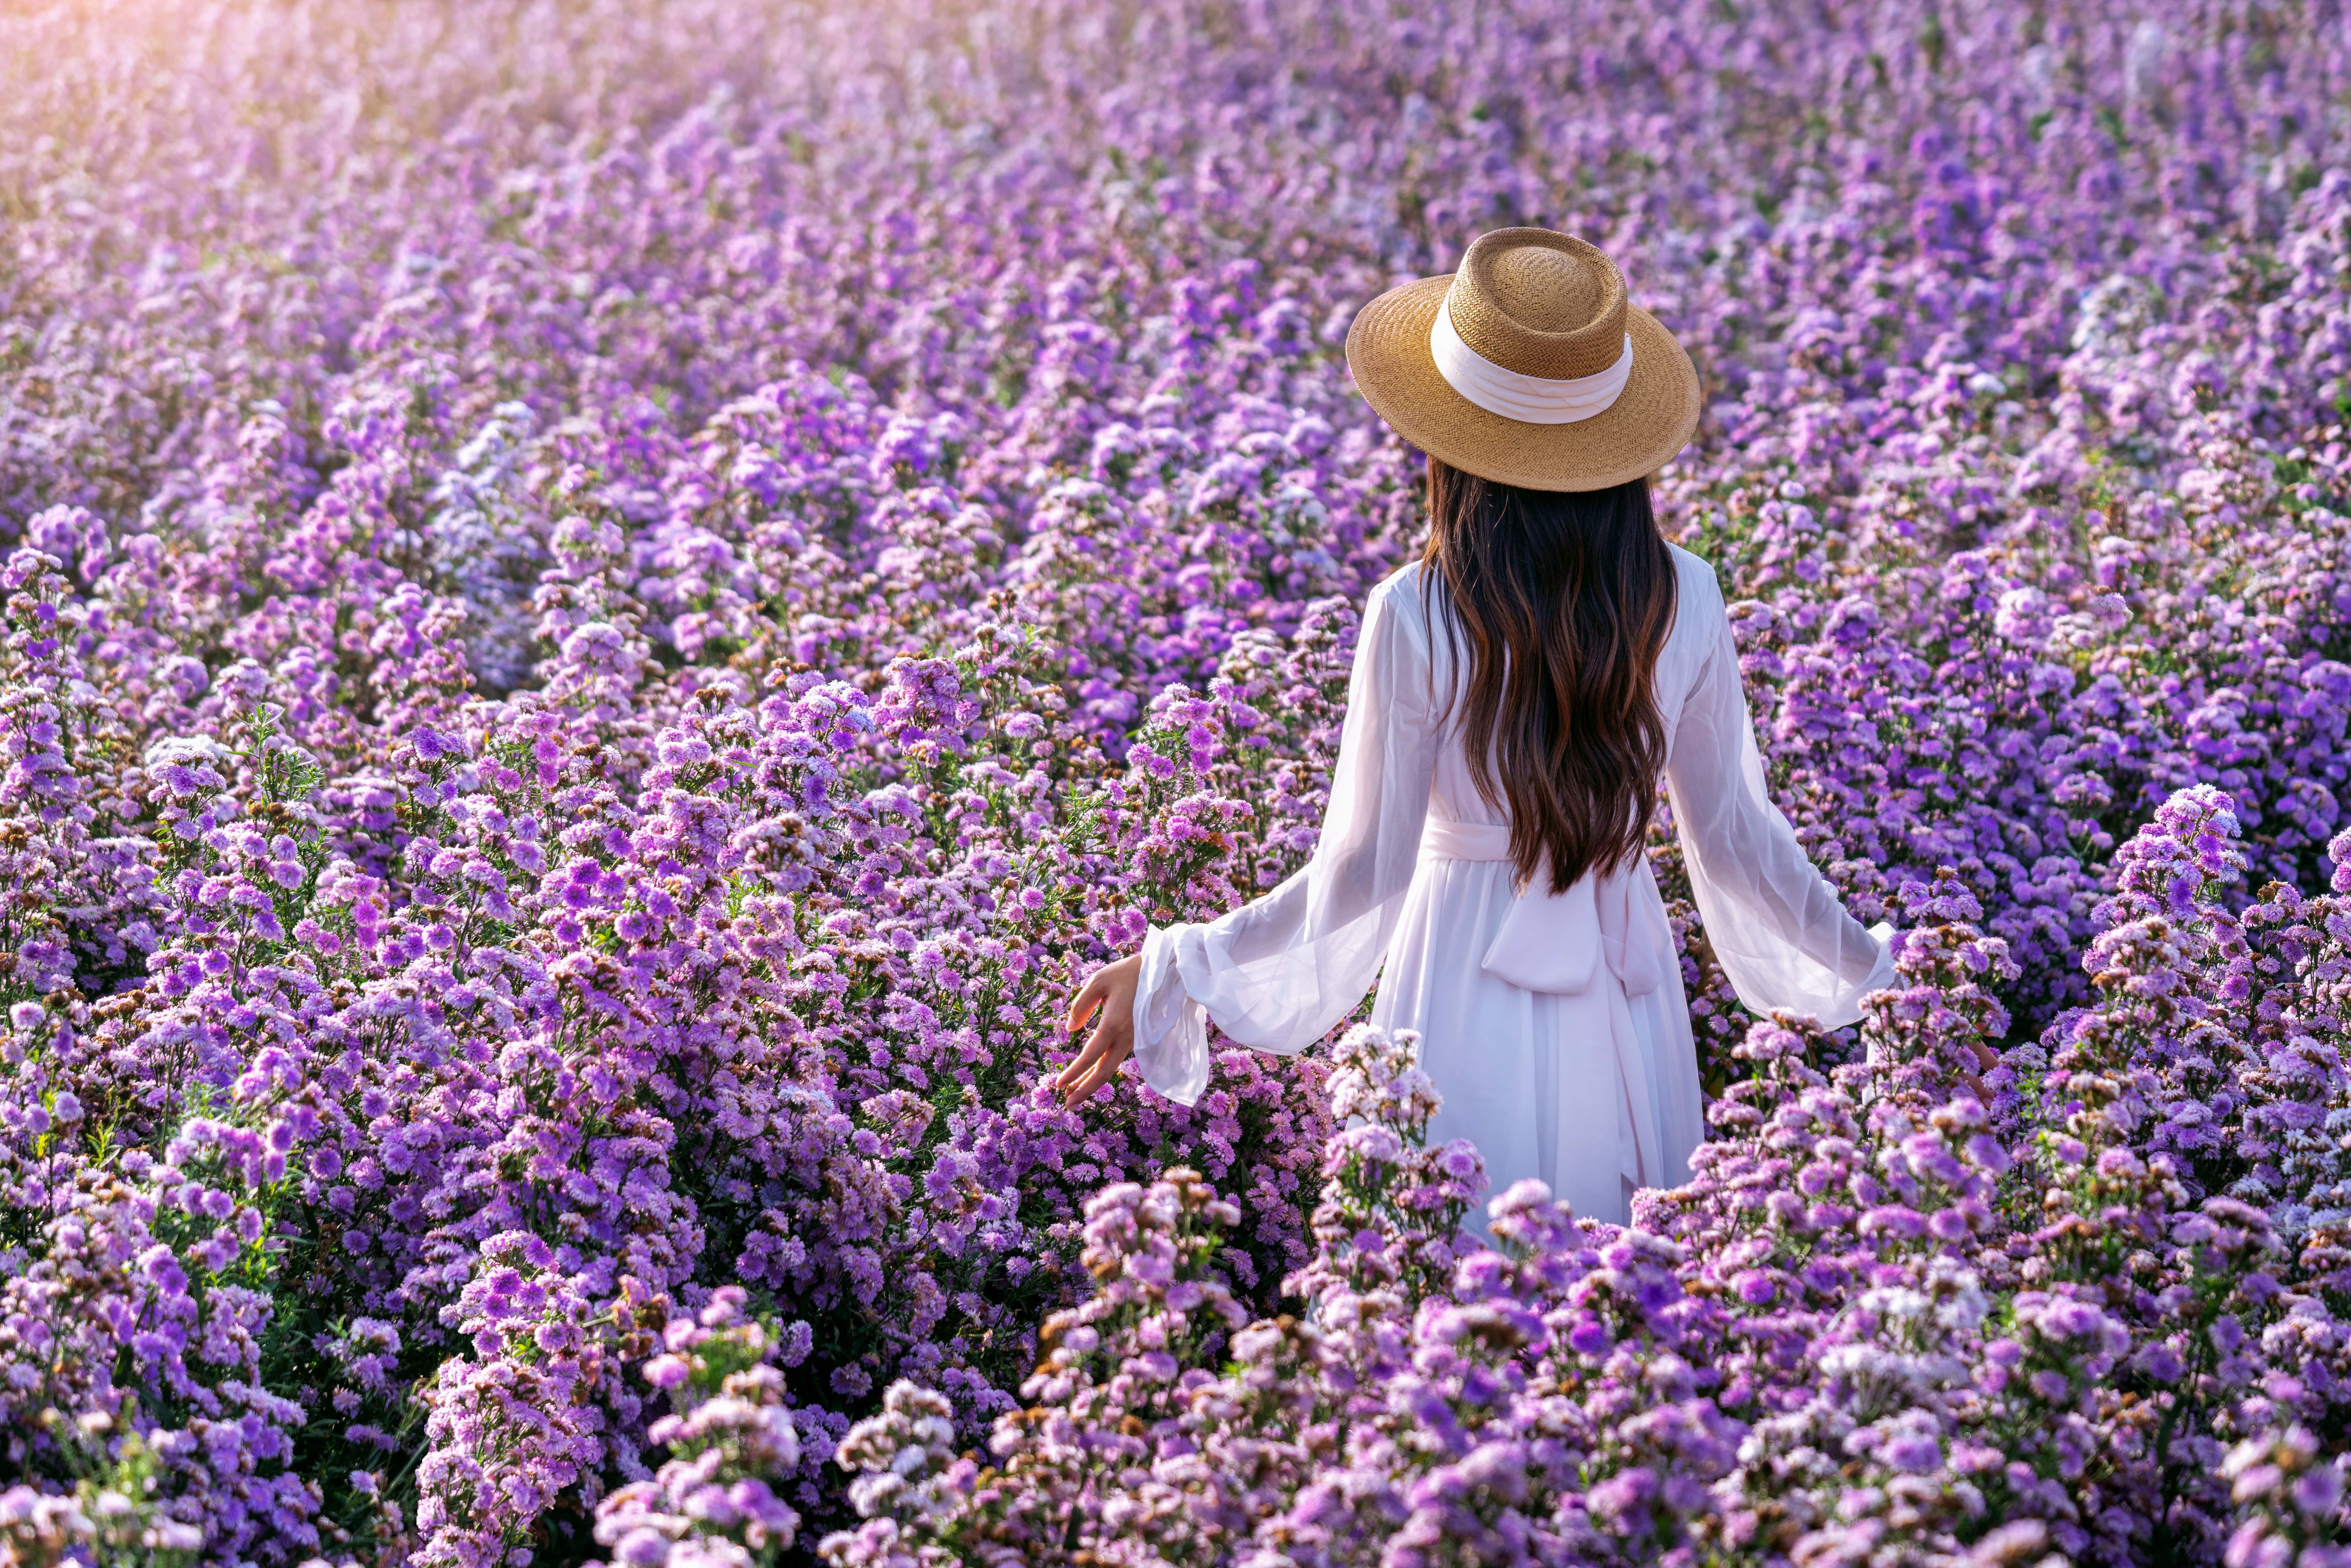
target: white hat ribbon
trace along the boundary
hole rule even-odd
[[[1575,423],[1601,413],[1614,403],[1629,379],[1634,358],[1629,332],[1625,336],[1622,354],[1609,368],[1593,375],[1559,381],[1515,372],[1479,355],[1460,339],[1450,319],[1450,290],[1431,328],[1431,350],[1437,370],[1448,384],[1464,398],[1486,411],[1521,423],[1548,425]]]

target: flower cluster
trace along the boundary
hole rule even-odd
[[[799,1515],[777,1496],[771,1482],[794,1473],[799,1462],[798,1429],[787,1408],[783,1377],[771,1360],[777,1342],[760,1324],[740,1321],[746,1294],[739,1287],[724,1287],[695,1318],[674,1320],[665,1327],[663,1354],[644,1364],[645,1380],[670,1392],[675,1412],[651,1424],[647,1436],[674,1453],[653,1479],[622,1487],[601,1504],[595,1539],[611,1549],[614,1562],[638,1568],[745,1568],[773,1562],[796,1536]]]
[[[831,5],[158,3],[40,8],[0,29],[0,1531],[20,1556],[469,1563],[943,1548],[996,1539],[1312,1555],[1708,1552],[2305,1555],[2334,1550],[2351,1205],[2336,1095],[2351,590],[2351,56],[2314,9],[1899,0],[1854,14],[1724,5],[1012,0]],[[1772,793],[1855,912],[1902,926],[1904,982],[1843,1039],[1744,1014],[1722,977],[1662,819],[1655,843],[1720,1132],[1694,1185],[1605,1237],[1521,1191],[1465,1251],[1475,1153],[1418,1147],[1426,1086],[1365,1042],[1281,1061],[1228,1049],[1194,1108],[1123,1082],[1076,1114],[1050,1094],[1072,989],[1154,922],[1214,915],[1303,863],[1328,792],[1362,595],[1418,548],[1418,463],[1349,388],[1343,332],[1363,301],[1520,221],[1599,239],[1702,370],[1707,418],[1656,487],[1663,525],[1725,580]],[[1114,1453],[1139,1479],[1071,1494]],[[957,1468],[987,1442],[1017,1487]]]

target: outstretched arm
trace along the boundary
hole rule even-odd
[[[1736,643],[1718,596],[1685,608],[1714,621],[1714,641],[1679,716],[1667,770],[1675,820],[1705,932],[1743,1004],[1761,1011],[1777,1007],[1811,1013],[1834,1029],[1857,1020],[1861,996],[1893,983],[1891,961],[1884,942],[1853,918],[1805,854],[1786,818],[1770,799],[1740,675]]]
[[[1262,897],[1213,922],[1152,928],[1141,953],[1118,961],[1091,977],[1071,1005],[1073,1030],[1099,1006],[1102,1014],[1086,1048],[1055,1082],[1071,1104],[1092,1093],[1132,1051],[1145,1082],[1178,1103],[1195,1103],[1208,1080],[1207,1019],[1238,1043],[1283,1055],[1303,1050],[1353,1010],[1376,975],[1416,860],[1437,753],[1429,641],[1415,578],[1405,575],[1374,591],[1359,634],[1340,750],[1322,834],[1310,864]]]

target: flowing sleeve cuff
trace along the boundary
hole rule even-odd
[[[1825,1028],[1843,1028],[1860,1020],[1862,998],[1874,992],[1894,987],[1897,981],[1890,944],[1891,925],[1881,922],[1868,928],[1868,934],[1877,942],[1877,959],[1867,976],[1841,993],[1830,1016],[1824,1016],[1822,1020]]]
[[[1187,1106],[1196,1103],[1207,1087],[1210,1071],[1205,1009],[1185,990],[1177,959],[1179,943],[1186,933],[1197,934],[1197,926],[1151,927],[1144,941],[1134,1003],[1134,1061],[1144,1082],[1168,1099]]]

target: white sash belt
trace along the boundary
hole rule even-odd
[[[1562,894],[1552,894],[1541,874],[1518,894],[1480,965],[1487,973],[1531,991],[1579,996],[1591,989],[1604,960],[1630,997],[1646,994],[1662,982],[1658,956],[1671,942],[1646,857],[1604,876],[1588,872]],[[1424,858],[1477,862],[1509,861],[1509,827],[1430,819],[1425,826],[1419,847]],[[1661,940],[1637,940],[1636,926],[1651,925],[1646,935]],[[1654,924],[1642,917],[1655,913]]]

